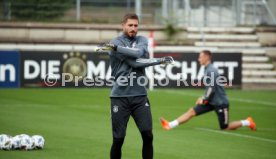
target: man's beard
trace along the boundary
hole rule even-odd
[[[138,33],[133,31],[129,33],[127,32],[123,33],[126,35],[130,38],[134,38],[136,35]]]

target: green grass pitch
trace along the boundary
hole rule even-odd
[[[112,139],[111,133],[109,89],[99,89],[92,88],[88,89],[0,89],[0,134],[9,134],[13,136],[19,134],[25,133],[30,135],[39,134],[44,136],[46,141],[44,150],[26,151],[0,151],[0,159],[89,159],[105,159],[109,158],[109,152]],[[219,130],[218,123],[214,112],[209,113],[195,118],[188,123],[170,131],[163,131],[159,123],[159,117],[163,116],[170,120],[172,120],[193,105],[198,96],[202,96],[203,90],[177,89],[159,89],[149,92],[149,96],[153,117],[153,122],[155,159],[212,159],[216,158],[223,159],[276,159],[276,91],[253,91],[227,90],[230,100],[230,120],[237,120],[246,118],[249,115],[253,116],[257,124],[258,131],[253,132],[246,128],[242,128],[236,131],[225,132]],[[139,132],[131,118],[128,127],[127,134],[123,149],[123,159],[137,159],[141,158],[141,150],[142,144]]]

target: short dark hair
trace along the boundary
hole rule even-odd
[[[202,50],[201,53],[203,53],[203,54],[208,56],[211,61],[212,59],[212,55],[211,51],[207,50]]]
[[[126,23],[128,19],[134,19],[138,20],[139,23],[139,17],[134,13],[128,13],[126,14],[125,15],[122,20],[122,23]]]

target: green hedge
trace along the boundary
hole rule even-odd
[[[15,19],[22,20],[39,20],[43,21],[46,20],[52,20],[61,16],[64,15],[65,11],[74,5],[74,0],[11,0],[11,5],[12,15]]]

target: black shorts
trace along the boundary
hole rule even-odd
[[[152,118],[150,106],[147,96],[137,96],[133,97],[111,97],[111,113],[112,127],[113,137],[116,138],[121,138],[125,137],[126,133],[127,124],[129,120],[129,117],[132,116],[136,124],[140,131],[140,132],[152,130]]]
[[[211,111],[215,110],[215,111],[217,115],[220,127],[220,129],[226,129],[228,126],[229,122],[228,118],[229,120],[229,105],[214,106],[209,104],[207,105],[198,105],[193,108],[195,111],[197,116]]]

